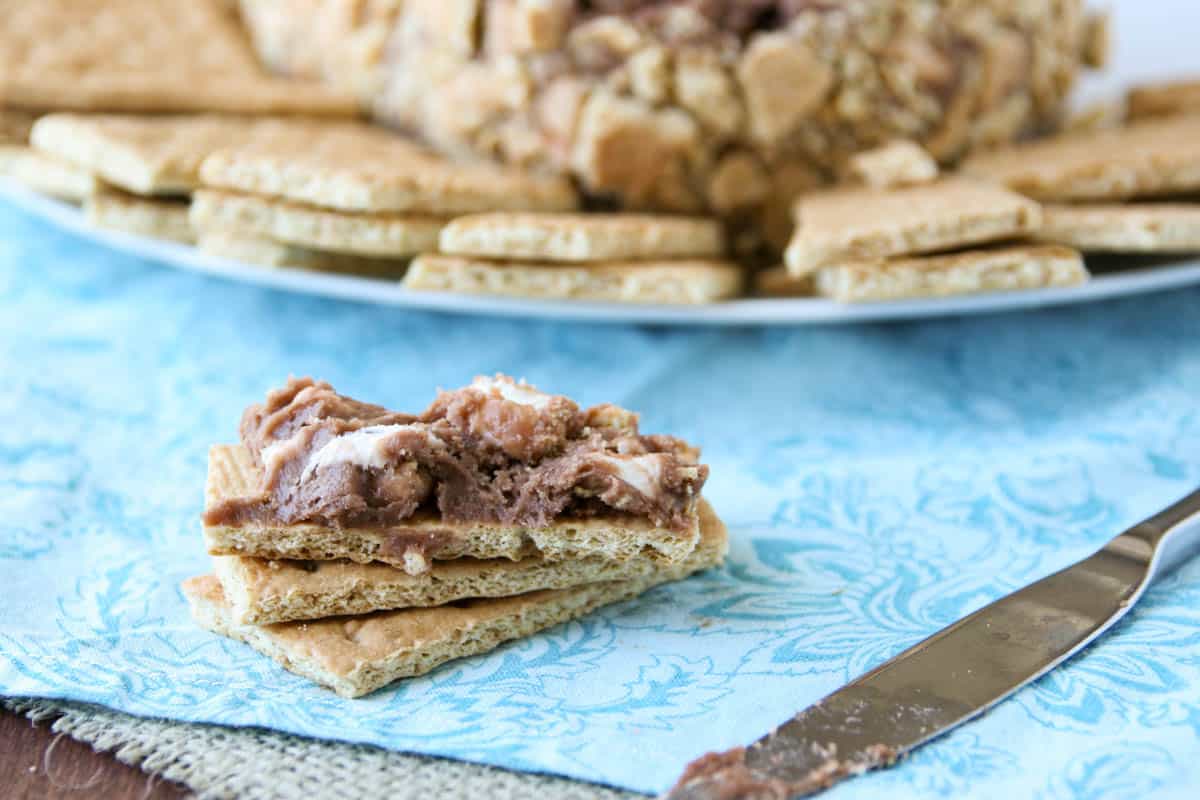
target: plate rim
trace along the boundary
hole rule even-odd
[[[193,246],[92,226],[81,208],[38,193],[7,178],[0,178],[0,198],[20,209],[88,241],[172,267],[252,285],[341,300],[425,311],[548,321],[685,326],[791,326],[825,324],[854,324],[1005,312],[1097,301],[1200,284],[1200,258],[1181,257],[1181,262],[1095,276],[1080,286],[857,304],[844,304],[816,298],[745,298],[704,305],[654,305],[530,299],[440,292],[413,292],[402,287],[398,281],[258,266],[210,255]]]

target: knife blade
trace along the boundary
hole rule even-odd
[[[671,800],[735,800],[739,798],[782,800],[819,791],[846,777],[890,764],[912,749],[973,718],[1064,661],[1105,632],[1131,609],[1154,579],[1169,572],[1200,549],[1200,489],[1116,537],[1091,556],[989,604],[894,657],[806,709],[752,744],[722,753],[710,753],[692,762],[665,797]]]

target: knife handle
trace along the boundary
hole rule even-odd
[[[1200,550],[1200,490],[1197,490],[1139,524],[1111,542],[1110,547],[1123,537],[1132,535],[1143,540],[1153,548],[1150,555],[1149,580],[1153,581],[1173,570]]]

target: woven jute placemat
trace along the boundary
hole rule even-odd
[[[487,798],[521,800],[532,797],[550,800],[633,800],[644,796],[556,777],[523,773],[457,761],[397,753],[374,747],[310,739],[258,728],[236,728],[130,716],[98,706],[62,701],[8,698],[0,701],[6,709],[40,721],[53,719],[52,729],[88,744],[146,772],[185,785],[200,798],[307,800],[370,798]]]

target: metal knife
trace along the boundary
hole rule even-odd
[[[874,669],[800,713],[750,746],[706,755],[691,763],[666,797],[670,800],[733,800],[740,798],[783,800],[819,791],[846,777],[889,764],[912,749],[973,718],[1073,655],[1114,625],[1139,600],[1149,584],[1200,550],[1200,489],[1114,538],[1092,556],[1004,597],[962,619]]]

